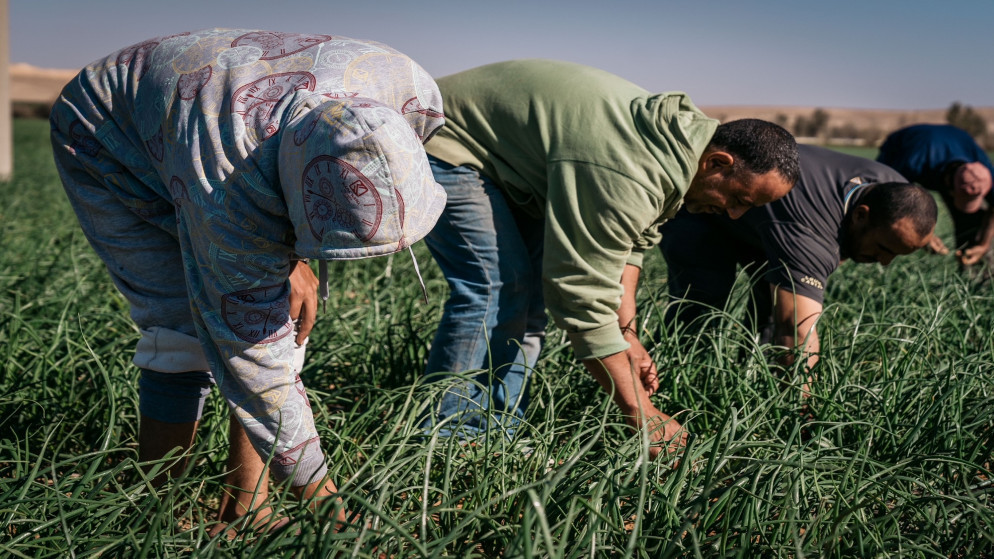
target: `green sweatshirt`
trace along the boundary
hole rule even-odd
[[[597,69],[576,64],[544,60],[520,60],[486,65],[437,80],[443,97],[446,124],[426,146],[426,152],[450,164],[474,167],[501,187],[509,199],[536,216],[544,216],[543,290],[546,306],[555,323],[567,332],[578,360],[607,356],[629,348],[616,322],[623,289],[619,282],[626,263],[641,267],[643,252],[659,241],[658,225],[675,214],[697,168],[699,159],[718,125],[698,110],[683,92],[653,94],[625,80]]]

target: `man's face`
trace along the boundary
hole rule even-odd
[[[738,219],[751,208],[760,206],[779,199],[788,193],[793,185],[789,183],[775,170],[762,174],[755,174],[747,172],[734,172],[731,163],[731,159],[725,160],[712,153],[704,156],[684,198],[685,206],[690,213],[710,213],[717,214],[725,212],[733,219]]]
[[[842,250],[843,258],[851,258],[854,262],[867,263],[877,262],[884,266],[889,265],[896,256],[909,254],[925,246],[932,234],[921,236],[916,233],[911,218],[902,218],[892,225],[871,226],[868,221],[857,216],[848,224]]]

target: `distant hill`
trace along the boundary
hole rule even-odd
[[[46,103],[51,104],[56,98],[66,83],[75,76],[78,70],[40,68],[27,64],[19,63],[10,65],[10,78],[11,98],[12,102],[37,103]]]
[[[828,114],[827,128],[858,130],[862,138],[869,138],[871,143],[896,129],[913,123],[944,123],[947,108],[912,110],[858,109],[819,107]],[[20,63],[10,65],[11,99],[15,106],[15,114],[22,116],[43,116],[62,88],[79,71],[70,69],[52,69],[40,68],[27,64]],[[705,114],[723,121],[749,117],[784,123],[790,129],[798,117],[809,117],[818,107],[738,106],[701,106]],[[989,134],[994,136],[994,107],[973,107],[986,120]]]

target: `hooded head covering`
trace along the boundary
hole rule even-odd
[[[294,119],[283,132],[279,156],[279,175],[296,237],[295,251],[299,256],[324,260],[355,259],[395,253],[426,236],[444,209],[446,197],[443,188],[434,181],[420,138],[407,120],[395,110],[371,99],[354,97],[326,101]]]

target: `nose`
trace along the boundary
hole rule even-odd
[[[886,254],[878,257],[878,262],[883,266],[888,266],[894,259],[895,255]]]
[[[743,216],[747,212],[749,208],[748,206],[736,206],[725,209],[729,217],[734,220],[739,218]]]

